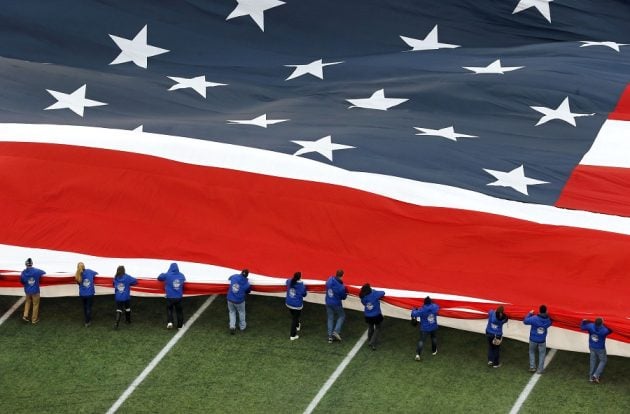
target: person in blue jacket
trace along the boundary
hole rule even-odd
[[[115,294],[116,310],[116,316],[114,328],[118,330],[123,311],[125,314],[126,323],[131,323],[130,291],[130,286],[137,284],[137,279],[127,274],[126,275],[125,267],[121,265],[117,269],[115,276],[113,280],[113,285]]]
[[[584,319],[581,323],[580,329],[588,331],[589,335],[590,364],[589,373],[589,381],[598,384],[600,383],[600,378],[603,372],[607,362],[607,354],[605,345],[606,337],[613,332],[612,330],[604,325],[602,318],[596,318],[594,322]]]
[[[246,308],[245,303],[246,295],[251,292],[251,287],[248,280],[249,270],[247,269],[243,269],[240,274],[236,274],[229,277],[229,285],[227,295],[227,302],[229,317],[229,325],[230,333],[234,334],[236,330],[236,314],[238,313],[240,331],[244,331],[246,327]]]
[[[24,286],[25,298],[26,296],[23,315],[22,319],[26,322],[31,321],[33,325],[39,322],[40,290],[40,279],[45,273],[45,271],[33,267],[33,262],[31,258],[28,258],[25,262],[26,268],[21,272],[20,283]],[[29,317],[32,306],[32,316],[30,319]]]
[[[508,316],[504,313],[504,308],[501,304],[496,310],[493,309],[488,312],[488,320],[486,330],[486,336],[488,344],[488,366],[495,368],[500,367],[500,347],[503,335],[503,326],[508,320]]]
[[[301,279],[301,272],[300,271],[294,273],[293,277],[286,280],[286,305],[290,312],[291,316],[290,336],[290,340],[295,340],[299,338],[297,332],[299,332],[301,328],[300,318],[303,307],[303,298],[307,296],[307,287]]]
[[[544,372],[544,363],[546,352],[546,340],[548,329],[552,324],[552,321],[548,314],[546,305],[540,305],[538,315],[534,315],[534,310],[532,310],[524,317],[524,325],[531,325],[529,340],[529,371],[541,374]],[[536,365],[535,354],[537,348],[538,350],[538,365]]]
[[[327,313],[327,320],[328,342],[331,343],[335,340],[341,341],[342,339],[340,334],[345,320],[345,314],[342,303],[347,297],[347,290],[343,282],[344,271],[340,268],[333,277],[332,275],[327,281],[326,286],[325,306]]]
[[[164,282],[167,305],[167,329],[172,329],[174,325],[173,310],[175,309],[177,320],[177,328],[182,329],[184,320],[182,304],[182,300],[186,278],[179,270],[177,263],[171,263],[166,273],[163,273],[158,276],[158,280]]]
[[[428,295],[424,300],[424,305],[420,308],[414,308],[411,313],[412,320],[417,321],[417,318],[420,318],[420,339],[417,344],[415,360],[420,362],[423,349],[423,346],[427,336],[431,337],[432,353],[433,355],[437,355],[437,335],[438,325],[437,318],[439,311],[439,305],[435,304]]]
[[[365,320],[368,325],[368,344],[372,350],[376,350],[376,346],[380,332],[380,326],[384,318],[381,312],[380,303],[380,299],[385,296],[385,291],[373,290],[368,282],[361,287],[359,295],[360,300],[364,307],[364,312]]]
[[[86,269],[84,262],[79,262],[76,269],[75,278],[79,288],[79,295],[83,303],[84,321],[84,326],[89,327],[92,320],[92,306],[95,293],[94,278],[98,273],[90,269]]]

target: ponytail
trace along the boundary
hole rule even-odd
[[[301,272],[297,271],[299,272],[295,272],[290,282],[290,286],[293,287],[294,287],[297,282],[301,279]]]
[[[81,284],[82,282],[83,277],[82,274],[85,269],[85,266],[83,262],[79,262],[77,265],[77,269],[75,275],[75,279],[78,284]]]

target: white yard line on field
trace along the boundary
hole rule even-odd
[[[535,373],[522,391],[514,405],[508,414],[517,414],[520,410],[531,392],[540,378],[542,374]],[[548,365],[555,355],[557,351],[556,349],[552,349],[546,356],[544,364],[544,368],[546,369]]]
[[[25,300],[25,296],[23,296],[6,312],[0,318],[0,325],[2,325],[15,311],[17,309],[23,304]]]
[[[208,298],[189,320],[184,324],[183,328],[179,329],[177,333],[156,356],[142,372],[123,393],[107,412],[107,414],[114,414],[126,400],[135,390],[140,384],[158,364],[163,358],[187,331],[201,314],[214,300],[217,296],[213,295]]]
[[[310,414],[316,407],[320,401],[331,387],[344,370],[349,363],[354,357],[362,346],[366,343],[368,331],[367,333],[367,329],[351,350],[333,373],[322,387],[314,398],[304,412],[304,414]]]

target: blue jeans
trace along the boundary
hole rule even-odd
[[[328,336],[331,337],[333,332],[339,333],[340,335],[345,319],[345,314],[344,310],[342,306],[334,306],[326,305],[327,317],[327,322]],[[336,325],[334,320],[337,316]]]
[[[604,369],[607,362],[607,354],[605,349],[596,349],[590,348],[590,363],[589,380],[593,377],[599,379]]]
[[[546,354],[546,342],[538,343],[530,341],[529,344],[529,365],[530,369],[536,368],[535,357],[535,352],[537,348],[539,356],[537,371],[538,373],[542,373],[544,369],[544,362]]]
[[[243,331],[246,327],[246,314],[245,301],[237,304],[227,300],[227,304],[229,313],[229,329],[235,329],[236,325],[236,314],[238,311],[239,325],[239,329]]]

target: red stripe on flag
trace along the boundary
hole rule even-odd
[[[565,312],[576,325],[586,311],[613,317],[628,316],[626,300],[630,295],[630,280],[625,276],[630,265],[630,236],[578,228],[544,225],[490,214],[454,209],[416,206],[358,190],[338,186],[186,164],[144,155],[53,144],[0,143],[0,185],[3,190],[0,202],[0,243],[80,252],[97,256],[173,259],[237,268],[248,267],[255,273],[284,278],[300,269],[306,278],[324,279],[338,268],[346,269],[346,283],[358,285],[369,281],[373,286],[455,294],[508,302],[516,309],[530,309],[544,302],[554,311]]]
[[[630,85],[628,85],[624,91],[614,111],[615,112],[610,113],[608,118],[615,120],[630,120]]]
[[[566,208],[591,211],[596,211],[601,213],[625,216],[630,216],[630,193],[627,188],[630,181],[630,169],[624,168],[583,165],[578,165],[567,182],[560,197],[556,202],[556,206]]]

